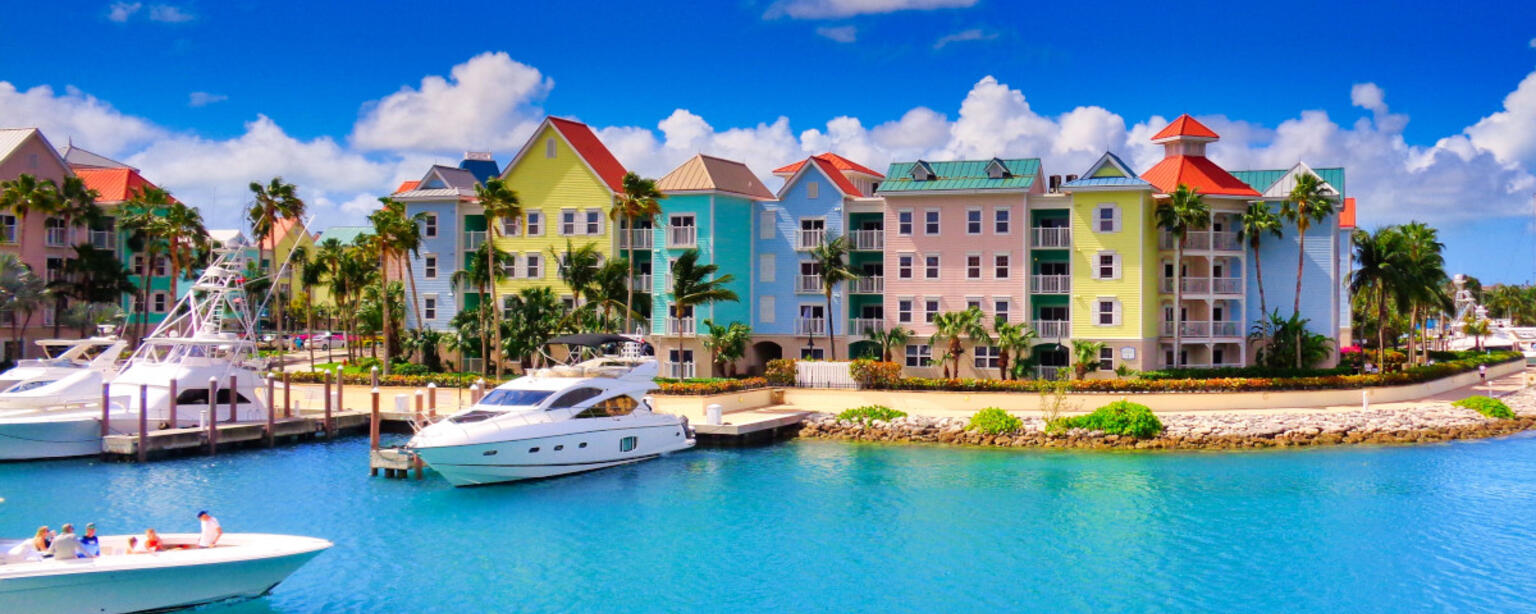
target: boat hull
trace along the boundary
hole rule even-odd
[[[0,461],[6,461],[63,458],[96,455],[102,453],[102,447],[100,414],[92,415],[86,412],[71,412],[67,415],[39,416],[20,418],[8,418],[0,413]]]
[[[422,460],[455,486],[471,486],[552,477],[601,469],[653,459],[665,454],[690,448],[696,444],[681,423],[603,428],[598,425],[575,424],[580,428],[566,432],[492,442],[448,446],[415,448]],[[625,438],[634,437],[631,449],[626,450]]]

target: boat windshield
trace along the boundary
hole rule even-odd
[[[551,395],[553,391],[506,389],[497,389],[492,391],[479,401],[478,405],[511,406],[532,406],[540,403]]]
[[[8,389],[3,390],[4,393],[17,393],[24,392],[52,384],[58,380],[34,380],[20,383]]]

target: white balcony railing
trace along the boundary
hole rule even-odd
[[[1183,249],[1187,251],[1200,251],[1211,250],[1211,232],[1202,230],[1193,230],[1186,233]],[[1166,250],[1174,250],[1177,246],[1172,235],[1166,232],[1159,232],[1159,249]]]
[[[1214,321],[1210,323],[1211,325],[1211,333],[1213,337],[1238,337],[1242,335],[1241,323],[1234,321]]]
[[[860,251],[876,251],[884,249],[884,239],[883,229],[863,229],[851,231],[850,233],[852,249]]]
[[[796,292],[801,293],[818,294],[822,292],[821,280],[819,276],[811,275],[798,275],[796,278]]]
[[[851,318],[849,321],[849,329],[847,333],[852,336],[861,337],[866,336],[867,332],[871,330],[878,332],[885,331],[884,320],[880,318]]]
[[[642,292],[651,292],[652,288],[653,276],[650,274],[637,274],[631,281],[631,286],[634,290]]]
[[[1055,339],[1070,338],[1071,334],[1071,330],[1070,321],[1062,320],[1037,320],[1032,322],[1032,326],[1040,339]]]
[[[1215,337],[1241,337],[1241,323],[1234,321],[1185,321],[1180,326],[1180,336],[1185,339],[1203,339]],[[1165,321],[1160,324],[1160,336],[1172,338],[1173,334],[1173,322]]]
[[[667,333],[671,335],[686,336],[691,336],[695,334],[695,321],[693,317],[683,318],[679,318],[673,317],[668,319]]]
[[[1237,295],[1243,293],[1242,282],[1241,278],[1213,278],[1211,281],[1212,293],[1226,295]]]
[[[1038,248],[1066,248],[1071,246],[1071,229],[1066,227],[1034,227],[1032,231],[1032,246]]]
[[[63,247],[69,244],[68,229],[60,227],[50,227],[46,229],[45,244],[51,247]]]
[[[668,363],[667,368],[667,375],[672,378],[679,379],[690,379],[695,377],[696,371],[696,367],[695,363],[689,362],[683,363]]]
[[[620,249],[652,249],[654,240],[652,229],[646,228],[638,228],[636,229],[623,230],[618,233],[618,241]]]
[[[1030,283],[1031,293],[1036,294],[1070,294],[1071,278],[1069,275],[1036,275],[1031,277]]]
[[[117,233],[112,230],[91,230],[89,233],[91,245],[97,249],[116,249],[117,245]]]
[[[1209,278],[1185,278],[1180,280],[1180,285],[1183,293],[1188,294],[1209,294],[1211,285]]]
[[[856,278],[849,283],[851,293],[856,294],[880,294],[884,292],[883,285],[883,276],[868,276]]]
[[[1217,232],[1213,231],[1211,234],[1211,244],[1215,250],[1228,251],[1242,251],[1243,248],[1236,232],[1225,231]]]
[[[691,248],[697,246],[697,226],[672,226],[667,229],[667,247],[676,248]]]
[[[800,229],[796,231],[796,241],[795,245],[797,250],[810,250],[824,243],[826,239],[826,233],[825,229]]]
[[[796,318],[795,330],[797,335],[802,335],[809,336],[826,334],[826,322],[825,318],[802,318]]]
[[[479,249],[485,243],[487,236],[487,231],[466,231],[464,234],[465,251],[474,251]]]

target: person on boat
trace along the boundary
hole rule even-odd
[[[92,558],[82,548],[78,537],[74,531],[73,525],[67,523],[62,526],[60,533],[54,538],[44,556],[51,556],[57,560],[71,560],[77,558]]]
[[[34,547],[39,553],[46,552],[51,545],[53,533],[47,525],[39,527],[32,541]]]
[[[146,534],[143,543],[143,551],[149,553],[158,552],[163,549],[163,544],[155,529],[151,528],[146,530]]]
[[[221,526],[216,518],[212,517],[207,511],[200,511],[197,516],[200,522],[200,533],[198,544],[199,548],[210,548],[214,546],[221,537],[223,533]]]
[[[34,538],[32,539],[23,540],[12,547],[6,554],[13,560],[23,560],[30,561],[41,560],[42,556],[42,552],[46,548],[40,549],[36,546],[41,540],[46,538],[47,531],[47,527],[40,527]]]
[[[137,536],[130,536],[128,539],[126,553],[129,554],[134,554],[145,553],[146,551],[142,546]]]
[[[79,542],[86,555],[93,557],[100,556],[100,549],[99,540],[94,523],[88,523],[85,530],[85,534],[79,538]]]

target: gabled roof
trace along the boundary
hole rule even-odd
[[[623,192],[622,180],[627,171],[623,166],[602,143],[587,125],[576,121],[550,116],[546,121],[553,125],[575,151],[614,192]]]
[[[117,168],[77,168],[74,172],[84,183],[87,188],[94,190],[98,193],[97,202],[103,204],[120,203],[131,199],[146,187],[158,187],[144,178],[136,169],[125,167]]]
[[[868,175],[874,178],[883,178],[884,176],[877,172],[832,152],[826,152],[811,157],[828,161],[837,171],[848,171]],[[805,164],[806,160],[801,160],[774,170],[772,174],[784,176],[794,175]]]
[[[442,165],[432,165],[421,180],[413,182],[409,181],[402,183],[399,189],[393,194],[391,198],[411,200],[424,200],[445,199],[454,200],[475,198],[478,181],[472,173],[460,168]]]
[[[655,182],[657,188],[663,192],[724,192],[761,200],[771,200],[774,196],[745,164],[699,153]]]
[[[1339,212],[1339,227],[1342,229],[1352,229],[1356,228],[1356,217],[1357,213],[1356,204],[1356,199],[1353,197],[1346,197],[1343,201],[1343,205]]]
[[[286,238],[288,234],[300,227],[298,218],[283,217],[277,219],[272,230],[272,244],[280,243]]]
[[[1192,156],[1176,155],[1165,158],[1143,174],[1141,178],[1151,183],[1162,193],[1171,193],[1182,183],[1202,194],[1213,195],[1259,197],[1260,193],[1204,156]]]
[[[17,128],[15,129],[0,129],[0,162],[4,162],[19,149],[28,140],[34,137],[40,140],[42,144],[53,156],[60,166],[67,170],[70,166],[59,153],[48,141],[38,128]]]
[[[1340,167],[1312,169],[1303,163],[1299,163],[1290,169],[1248,170],[1232,171],[1232,174],[1267,197],[1286,198],[1294,184],[1294,174],[1306,172],[1316,175],[1326,183],[1325,190],[1330,188],[1337,194],[1345,194],[1345,169]]]
[[[943,162],[927,162],[921,161],[892,163],[887,170],[887,179],[879,185],[878,193],[972,190],[1004,189],[1009,190],[1027,190],[1032,187],[1040,171],[1040,160],[1036,158],[1021,159],[1004,159],[1000,160],[1009,173],[1007,177],[996,179],[990,178],[986,171],[993,159]],[[918,181],[912,178],[912,169],[922,163],[934,173],[934,179]]]
[[[72,169],[91,168],[124,168],[136,170],[135,168],[118,161],[103,156],[74,146],[70,143],[62,150],[61,155],[66,162]]]
[[[421,182],[418,180],[408,180],[402,182],[402,184],[392,193],[397,195],[401,193],[416,189]]]
[[[372,233],[372,228],[368,226],[335,226],[327,229],[320,234],[316,239],[317,244],[331,238],[336,238],[341,243],[345,245],[351,245],[358,236]]]
[[[1062,188],[1130,187],[1141,188],[1150,188],[1151,184],[1137,176],[1128,164],[1112,152],[1107,152],[1077,179],[1063,183]],[[1112,173],[1108,174],[1100,172],[1106,168],[1111,169]]]
[[[831,161],[820,158],[811,158],[810,160],[825,174],[829,177],[832,182],[844,196],[861,197],[866,196],[841,172],[835,166]]]
[[[1152,137],[1152,142],[1156,143],[1177,138],[1183,138],[1193,140],[1199,140],[1204,139],[1215,140],[1220,137],[1216,133],[1187,114],[1182,114],[1166,127]]]

